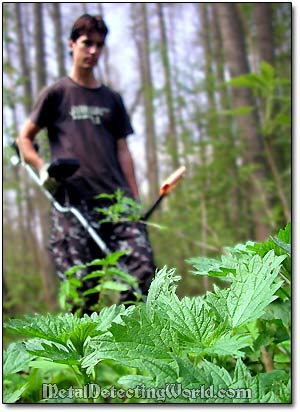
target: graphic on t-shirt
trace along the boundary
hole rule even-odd
[[[73,106],[71,107],[70,116],[71,114],[73,120],[83,120],[90,119],[92,123],[97,125],[101,124],[101,118],[104,114],[109,113],[110,113],[110,109],[108,108],[95,106],[79,105],[77,106]]]

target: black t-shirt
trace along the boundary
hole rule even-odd
[[[68,77],[64,77],[42,92],[30,116],[31,120],[39,127],[47,129],[52,159],[67,158],[77,158],[80,162],[80,167],[74,175],[66,180],[66,186],[71,202],[75,203],[82,199],[92,199],[96,195],[102,193],[112,193],[119,188],[131,197],[131,194],[116,155],[116,146],[117,140],[133,133],[129,118],[120,95],[103,84],[98,88],[87,88],[76,83]]]

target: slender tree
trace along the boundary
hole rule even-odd
[[[274,64],[274,52],[275,48],[274,41],[274,36],[272,22],[272,3],[255,2],[253,5],[255,23],[257,38],[256,46],[257,45],[259,60],[263,60],[267,62],[272,65]]]
[[[233,133],[234,128],[232,120],[230,116],[223,116],[220,126],[220,133],[223,137],[223,143],[225,150],[230,147],[230,149],[225,156],[227,160],[227,168],[230,178],[231,183],[229,191],[229,198],[228,202],[230,221],[233,226],[236,227],[242,238],[245,232],[244,228],[239,224],[242,218],[244,207],[242,203],[242,197],[239,185],[239,173],[237,165],[237,153],[238,155],[237,145]],[[225,85],[225,61],[224,52],[220,28],[216,13],[216,9],[211,5],[211,17],[210,28],[212,39],[212,54],[214,62],[216,79],[218,86],[217,90],[219,98],[219,110],[229,111],[231,107],[231,100],[228,86]],[[248,215],[246,211],[244,215]]]
[[[102,79],[103,77],[103,80],[107,85],[112,86],[110,71],[111,71],[110,66],[109,57],[110,59],[109,48],[107,44],[106,44],[104,50],[103,48],[103,53],[101,59],[102,64],[103,62],[103,74],[101,70],[100,75]],[[105,11],[102,3],[98,3],[98,7],[99,13],[105,20]],[[99,65],[100,71],[101,69]]]
[[[21,3],[14,3],[15,14],[16,18],[16,25],[15,25],[17,37],[18,53],[20,59],[20,63],[21,75],[23,80],[24,96],[23,100],[26,113],[28,114],[32,108],[33,98],[32,84],[29,65],[26,56],[26,50],[24,42],[23,24],[21,16],[22,16]]]
[[[176,169],[179,165],[178,137],[177,136],[176,124],[174,106],[174,100],[172,86],[172,80],[170,62],[168,54],[168,43],[166,27],[163,9],[164,6],[163,3],[156,3],[158,20],[159,21],[160,37],[160,49],[163,66],[163,69],[165,80],[166,102],[167,104],[168,128],[167,133],[167,145],[169,153],[171,157],[171,164],[173,169]]]
[[[47,78],[46,71],[46,66],[45,43],[45,39],[44,35],[45,33],[44,29],[43,16],[43,3],[33,3],[34,25],[35,29],[34,33],[35,53],[36,51],[35,58],[35,67],[37,79],[36,77],[36,84],[37,94],[44,86],[45,88]]]
[[[134,4],[131,10],[132,16],[135,22],[132,32],[137,51],[139,58],[139,67],[140,77],[142,85],[141,88],[143,103],[145,126],[146,150],[147,175],[149,183],[149,198],[154,199],[157,195],[159,189],[158,176],[158,160],[156,142],[156,137],[154,117],[154,99],[153,92],[154,88],[153,84],[150,59],[149,41],[148,17],[147,4],[141,3],[138,8]]]
[[[56,2],[52,4],[52,13],[51,13],[53,21],[55,34],[55,49],[57,54],[58,74],[59,77],[63,77],[66,73],[65,62],[65,55],[64,44],[62,40],[62,32],[61,9],[61,4]]]
[[[215,102],[215,92],[213,78],[212,59],[212,55],[210,39],[208,28],[209,26],[207,8],[207,3],[199,3],[197,4],[200,23],[200,42],[204,55],[204,70],[206,79],[205,86],[205,90],[207,98],[207,112],[210,112],[211,116],[208,121],[207,130],[208,135],[212,135],[212,124],[215,120],[216,105]],[[208,224],[207,201],[206,197],[208,192],[208,182],[209,184],[207,173],[207,162],[209,158],[207,155],[207,147],[203,146],[200,151],[201,155],[201,165],[204,166],[205,174],[203,181],[203,186],[200,194],[201,200],[201,239],[206,245],[208,236]],[[205,290],[209,288],[209,281],[207,277],[204,281]],[[202,248],[202,254],[205,255],[207,251]]]

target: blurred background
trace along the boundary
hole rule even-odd
[[[149,231],[158,267],[176,268],[182,279],[178,289],[178,295],[197,295],[211,288],[210,280],[194,277],[186,259],[198,256],[215,256],[224,253],[224,247],[249,240],[260,241],[275,233],[291,219],[291,3],[62,3],[3,3],[3,281],[4,315],[11,316],[31,312],[52,312],[57,310],[57,282],[47,249],[49,229],[49,204],[40,191],[30,180],[23,168],[10,165],[11,145],[41,90],[69,72],[71,64],[67,43],[71,27],[76,18],[85,13],[102,14],[110,30],[106,46],[96,72],[99,80],[121,93],[131,117],[135,133],[127,139],[134,158],[141,197],[146,210],[157,198],[160,184],[178,166],[185,165],[187,170],[184,180],[165,200],[150,222],[164,226],[162,230],[150,225]],[[42,131],[38,137],[43,157],[49,156],[46,132]]]

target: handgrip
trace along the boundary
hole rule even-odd
[[[165,195],[169,193],[177,184],[179,181],[183,176],[186,170],[186,166],[182,166],[179,168],[168,177],[163,183],[160,188],[160,195]]]

